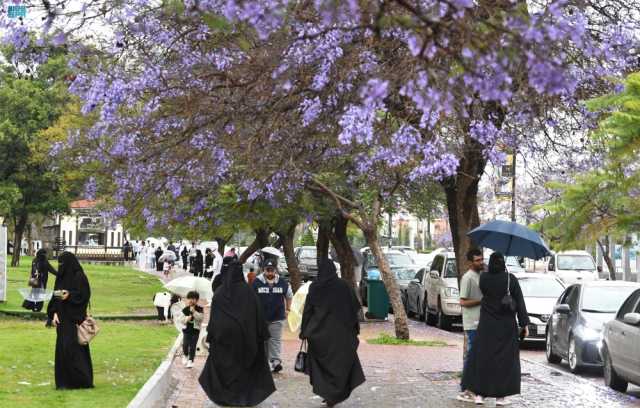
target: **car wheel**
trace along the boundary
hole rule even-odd
[[[442,309],[441,304],[441,300],[438,301],[437,318],[437,327],[443,330],[450,330],[451,323],[449,317],[445,315]]]
[[[425,323],[428,325],[435,326],[437,320],[435,315],[430,312],[427,306],[426,295],[425,296],[425,300],[423,304],[423,307],[425,319]]]
[[[418,299],[417,309],[420,311],[417,313],[419,321],[424,321],[426,318],[427,314],[426,310],[426,306],[423,301],[423,303],[422,306],[419,302],[419,299]]]
[[[562,361],[561,357],[554,353],[553,348],[552,337],[549,328],[547,331],[546,340],[546,357],[548,362],[554,364],[558,364]]]
[[[570,334],[569,342],[569,346],[567,358],[569,365],[570,371],[575,374],[579,372],[581,367],[578,356],[576,347],[575,338]]]
[[[602,350],[602,353],[604,361],[603,370],[605,386],[606,385],[614,390],[615,390],[623,393],[627,391],[628,386],[628,382],[621,378],[616,372],[613,366],[611,358],[605,345]]]

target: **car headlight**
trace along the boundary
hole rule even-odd
[[[581,326],[577,333],[582,340],[597,340],[601,339],[602,335],[603,334],[599,331],[595,329],[591,328],[587,326]]]
[[[445,290],[445,296],[448,297],[454,297],[459,296],[459,291],[457,288],[451,287],[447,287]]]

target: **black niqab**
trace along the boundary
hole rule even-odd
[[[91,294],[89,283],[87,278],[75,255],[69,252],[64,252],[58,257],[59,265],[54,290],[68,290],[69,298],[65,300],[54,296],[48,305],[47,312],[50,320],[57,314],[60,322],[56,328],[55,375],[56,387],[60,389],[89,388],[93,387],[93,373],[89,345],[79,345],[77,335],[77,325],[84,321]]]
[[[333,404],[343,401],[349,397],[353,389],[365,382],[365,377],[357,354],[359,327],[358,313],[360,306],[354,291],[348,284],[337,276],[335,266],[331,260],[326,258],[320,261],[318,277],[311,285],[305,302],[300,337],[308,340],[308,364],[310,379],[314,393]]]
[[[245,282],[241,264],[234,262],[223,266],[225,272],[221,276],[222,281],[220,286],[215,292],[212,302],[207,339],[210,344],[210,352],[199,381],[209,398],[217,404],[225,406],[254,406],[260,403],[276,390],[267,361],[264,344],[269,337],[267,324],[262,315],[262,310],[255,293]]]

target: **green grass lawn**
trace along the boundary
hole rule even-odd
[[[82,264],[90,284],[92,293],[91,301],[92,313],[98,315],[130,315],[155,314],[155,308],[152,303],[153,295],[162,289],[162,285],[158,278],[138,271],[130,267],[116,266],[107,266],[91,264]],[[23,257],[20,262],[21,266],[8,268],[8,283],[7,302],[0,302],[0,310],[26,310],[21,307],[23,300],[17,288],[26,288],[31,267],[31,257]],[[52,290],[55,280],[55,276],[49,275],[48,289]],[[57,269],[57,262],[53,261],[52,265]]]
[[[368,344],[377,345],[394,345],[407,346],[405,345],[428,347],[444,347],[448,345],[446,342],[438,340],[415,340],[411,339],[407,340],[398,339],[390,334],[384,332],[379,334],[378,338],[370,339],[366,340]]]
[[[43,322],[13,318],[0,318],[0,407],[125,407],[156,369],[165,356],[175,340],[177,333],[173,325],[162,326],[154,322],[139,322],[107,321],[100,322],[101,332],[92,342],[90,347],[94,371],[94,380],[95,388],[86,390],[71,390],[59,391],[55,390],[54,368],[55,338],[55,329],[45,329]]]

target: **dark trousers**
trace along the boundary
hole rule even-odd
[[[167,319],[165,319],[164,308],[162,307],[156,306],[157,311],[158,315],[158,320],[163,321]]]
[[[191,329],[193,330],[183,330],[183,354],[188,357],[189,360],[193,361],[195,357],[196,349],[199,336],[199,330]]]

